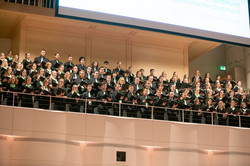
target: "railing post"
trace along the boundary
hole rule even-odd
[[[241,127],[241,116],[239,114],[239,127]]]
[[[85,99],[85,111],[83,112],[87,113],[87,99]]]
[[[49,110],[51,110],[52,106],[52,97],[50,95],[50,101]]]
[[[42,1],[43,0],[38,0],[38,7],[42,7],[42,3],[43,5]]]
[[[153,117],[154,113],[154,107],[152,105],[151,110],[151,119],[154,119],[154,115]]]
[[[184,110],[182,110],[182,122],[184,122]]]
[[[213,113],[212,111],[211,116],[211,124],[213,125],[214,124],[213,119],[214,119],[213,116],[214,118]]]
[[[121,115],[121,103],[119,103],[119,118]]]
[[[13,97],[13,102],[12,106],[16,106],[14,105],[15,97],[15,93],[14,92],[12,93]]]
[[[3,106],[3,94],[2,92],[1,99],[1,103]]]

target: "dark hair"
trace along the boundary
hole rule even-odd
[[[82,56],[79,58],[79,63],[83,58],[85,61],[85,57]]]

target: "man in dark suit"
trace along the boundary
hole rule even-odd
[[[45,56],[46,52],[45,49],[42,49],[40,52],[40,56],[35,58],[34,61],[34,63],[38,64],[37,65],[37,67],[38,71],[41,67],[44,68],[45,68],[45,64],[50,61],[49,60],[49,58],[48,60]]]
[[[104,64],[103,65],[105,74],[111,74],[111,70],[109,68],[109,62],[108,61],[104,61]]]
[[[74,65],[72,62],[73,60],[73,56],[71,55],[68,56],[68,61],[64,63],[64,72],[66,72],[68,71],[73,72],[71,70],[73,69]]]
[[[87,71],[87,67],[85,65],[85,59],[82,55],[79,59],[80,64],[77,65],[78,69],[78,71],[84,70],[86,72]]]
[[[60,57],[60,54],[58,53],[56,53],[54,57],[55,57],[55,59],[51,61],[52,66],[51,67],[52,70],[57,70],[57,68],[61,66],[63,63],[59,61]]]
[[[124,72],[125,71],[121,69],[122,62],[120,61],[118,61],[117,64],[117,68],[113,69],[113,73],[119,73],[117,74],[118,78],[119,79],[122,75],[123,77]]]

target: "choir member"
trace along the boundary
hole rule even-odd
[[[49,59],[45,57],[46,52],[45,49],[41,49],[40,54],[40,56],[35,58],[34,60],[34,64],[35,62],[37,64],[37,68],[40,69],[41,68],[45,68],[45,64],[50,61],[49,60]]]
[[[45,72],[45,77],[49,79],[49,77],[50,77],[52,72],[52,68],[50,67],[52,67],[52,63],[51,62],[47,62],[45,66],[46,67]]]
[[[96,71],[98,71],[99,63],[97,61],[93,61],[91,67],[91,72],[94,73]]]
[[[38,73],[37,68],[37,64],[35,63],[33,63],[31,67],[31,70],[29,70],[29,75],[31,76],[32,80],[36,75]]]
[[[66,93],[64,85],[64,80],[65,79],[62,78],[58,79],[58,85],[53,91],[53,96],[54,96],[56,97],[52,97],[52,101],[54,102],[54,109],[57,110],[65,111],[66,107],[66,99],[68,94]]]
[[[107,75],[111,74],[111,70],[109,68],[109,62],[108,61],[104,61],[104,64],[103,65],[105,74]]]
[[[60,61],[60,54],[59,53],[55,53],[54,57],[55,59],[51,61],[51,69],[54,70],[58,70],[58,68],[62,65],[64,64]]]
[[[103,102],[99,102],[97,103],[98,105],[98,112],[99,114],[103,114],[107,115],[111,113],[113,111],[109,110],[112,108],[112,104],[108,102],[111,102],[112,100],[112,99],[108,91],[107,90],[107,85],[106,83],[102,83],[101,87],[101,91],[98,92],[96,98],[97,100],[101,100]]]
[[[68,95],[69,110],[72,112],[80,112],[80,107],[82,104],[82,103],[79,99],[81,98],[80,94],[78,92],[78,85],[74,84],[72,87],[72,90]]]
[[[17,93],[13,93],[15,92],[19,92],[17,91],[19,90],[17,84],[18,86],[18,80],[16,76],[15,78],[14,74],[8,81],[7,88],[6,86],[6,91],[9,91],[6,93],[7,97],[6,95],[7,99],[7,105],[12,106],[13,106],[13,103],[16,107],[18,104]]]
[[[85,65],[85,59],[82,55],[79,59],[79,63],[81,63],[77,65],[78,69],[78,71],[84,70],[86,72],[87,71],[87,67]]]
[[[8,62],[8,66],[12,66],[13,54],[11,50],[9,50],[7,55],[6,58]]]
[[[16,67],[12,69],[15,69],[13,71],[13,73],[18,79],[21,74],[22,68],[22,64],[20,63],[18,63],[14,66]],[[12,67],[13,67],[13,66],[12,65]]]
[[[92,85],[93,84],[89,83],[86,88],[86,92],[83,93],[81,97],[82,98],[86,100],[87,100],[87,113],[94,113],[94,108],[97,107],[97,103],[95,102],[94,102],[96,98],[95,95],[92,90]]]
[[[216,117],[218,120],[218,124],[221,125],[228,125],[229,119],[227,115],[228,115],[228,111],[225,107],[225,103],[223,101],[219,101],[217,108],[216,106],[216,111],[217,115]]]
[[[85,75],[85,77],[89,80],[91,80],[93,76],[91,70],[91,66],[87,66],[87,71]]]
[[[19,55],[14,55],[12,64],[12,68],[16,68],[16,66],[19,62]]]
[[[60,78],[64,79],[64,65],[60,65],[58,68],[57,76],[59,80]]]
[[[27,75],[25,85],[21,88],[23,93],[27,93],[26,94],[22,94],[21,96],[22,100],[21,105],[23,107],[28,107],[32,108],[34,103],[34,97],[33,99],[34,90],[34,86],[32,86],[32,79],[29,75],[28,77]]]
[[[50,82],[49,79],[44,79],[44,80],[41,87],[39,87],[38,91],[39,95],[40,95],[42,96],[37,96],[38,100],[38,104],[39,108],[45,109],[49,109],[51,103],[50,102],[51,100],[50,99],[51,91],[49,85]]]
[[[66,94],[70,93],[73,83],[70,72],[69,71],[65,73],[64,78],[64,85]]]
[[[30,53],[26,53],[25,55],[25,59],[23,59],[22,64],[23,64],[23,68],[27,70],[28,74],[30,69],[31,69],[32,65],[32,61],[30,59]]]
[[[67,62],[64,63],[64,72],[66,73],[68,71],[71,73],[74,66],[75,66],[72,61],[73,61],[73,57],[74,56],[70,55],[69,54]]]
[[[192,82],[196,82],[197,79],[199,82],[203,82],[202,81],[201,75],[199,70],[196,70],[195,74],[192,78]]]

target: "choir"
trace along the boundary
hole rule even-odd
[[[11,105],[15,104],[24,107],[34,107],[36,102],[38,108],[47,109],[53,104],[53,109],[65,111],[83,112],[86,108],[86,112],[110,115],[122,115],[130,117],[152,118],[162,120],[181,121],[182,118],[186,122],[239,126],[239,115],[246,115],[241,117],[242,126],[250,127],[250,110],[250,94],[242,88],[241,81],[235,82],[229,74],[223,81],[219,75],[214,82],[207,72],[203,79],[198,69],[192,78],[186,73],[181,81],[177,72],[174,72],[171,78],[167,78],[167,74],[164,70],[158,78],[155,74],[155,70],[151,68],[149,76],[144,76],[144,69],[140,69],[134,76],[132,65],[124,70],[122,67],[122,62],[118,60],[116,69],[110,70],[108,61],[104,61],[102,66],[95,60],[91,66],[86,66],[84,57],[79,57],[79,64],[74,64],[72,55],[68,56],[67,62],[64,63],[60,61],[60,54],[56,53],[53,60],[49,60],[46,56],[46,50],[42,49],[39,56],[32,61],[30,53],[25,53],[25,58],[20,62],[18,55],[13,55],[11,50],[5,56],[4,52],[0,54],[0,92],[2,99],[2,104]],[[181,110],[188,110],[184,112]]]

